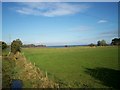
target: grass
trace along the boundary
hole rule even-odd
[[[11,83],[14,77],[15,77],[18,70],[14,70],[16,69],[15,64],[15,60],[14,62],[13,57],[8,56],[9,52],[9,48],[2,50],[2,55],[1,59],[3,59],[1,61],[2,65],[1,63],[2,69],[2,88],[10,88],[11,87]]]
[[[93,48],[89,47],[70,47],[68,48],[24,48],[23,51],[28,60],[36,64],[36,66],[43,70],[45,72],[47,71],[49,77],[53,80],[60,83],[61,87],[90,87],[94,88],[103,87],[112,87],[116,89],[118,88],[116,86],[115,88],[112,84],[108,85],[104,83],[104,81],[96,77],[87,71],[88,70],[94,69],[97,68],[105,68],[113,70],[118,70],[118,47],[97,47]]]
[[[45,75],[42,74],[42,71],[41,71],[36,67],[33,65],[32,65],[30,61],[26,61],[26,59],[22,54],[18,52],[18,53],[15,54],[11,53],[11,54],[6,56],[4,53],[5,56],[2,56],[2,66],[3,64],[2,69],[2,87],[5,88],[11,88],[13,86],[13,82],[14,80],[21,81],[22,87],[23,88],[39,88],[46,87],[44,88],[50,87],[48,88],[53,87],[51,88],[56,87],[58,87],[58,85],[54,82],[53,81],[48,79]],[[5,52],[6,54],[6,51]]]
[[[10,88],[11,85],[10,84],[12,80],[14,75],[15,75],[14,66],[15,68],[15,62],[14,61],[9,59],[10,58],[5,57],[5,59],[3,56],[2,61],[2,87],[5,88]]]

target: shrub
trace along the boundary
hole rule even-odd
[[[15,54],[17,52],[21,52],[21,49],[22,43],[20,39],[18,39],[14,40],[11,44],[11,52]]]

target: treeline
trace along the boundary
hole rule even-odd
[[[1,46],[3,51],[4,50],[8,48],[10,48],[10,52],[14,53],[15,54],[17,52],[21,52],[21,48],[24,47],[28,47],[26,48],[31,47],[46,47],[46,45],[35,45],[33,44],[23,45],[22,41],[20,39],[16,39],[15,41],[14,39],[12,43],[11,41],[11,45],[7,45],[6,42],[2,41],[0,41],[0,48]]]
[[[24,48],[28,48],[35,47],[46,47],[46,45],[39,45],[29,44],[25,44],[21,46]]]
[[[17,40],[12,40],[14,41],[10,44],[12,45],[7,45],[4,41],[0,41],[0,47],[2,47],[2,51],[3,50],[9,47],[10,49],[11,47],[11,52],[16,53],[18,50],[20,52],[22,47],[28,47],[26,48],[35,47],[46,47],[46,45],[35,45],[33,44],[23,45],[22,41],[19,39],[15,39]],[[93,46],[120,46],[120,38],[115,38],[113,39],[112,40],[110,44],[107,44],[105,40],[97,41],[97,44],[94,44],[92,43],[88,45],[92,47]],[[65,47],[68,47],[66,44]]]
[[[120,46],[120,38],[115,38],[113,39],[112,40],[110,44],[108,44],[105,40],[101,40],[97,41],[97,44],[94,44],[92,43],[88,45],[92,47],[93,46]]]
[[[13,45],[11,44],[15,44],[16,46],[19,46],[17,45],[16,45],[19,41],[20,44],[21,42],[21,47],[25,48],[36,47],[46,47],[46,45],[42,45],[41,43],[41,45],[29,44],[23,44],[21,40],[19,39],[15,39],[17,40],[12,40],[14,41],[10,44],[12,45],[7,45],[7,43],[3,41],[0,41],[0,47],[2,47],[2,49],[8,48],[9,47]]]

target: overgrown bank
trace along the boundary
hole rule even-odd
[[[49,79],[46,75],[43,74],[41,70],[34,65],[27,61],[25,57],[22,55],[20,54],[22,53],[17,53],[14,55],[15,54],[10,54],[10,56],[3,56],[3,69],[2,67],[3,75],[3,88],[7,88],[6,87],[10,88],[13,85],[11,85],[13,80],[21,80],[23,84],[23,87],[21,88],[57,88],[59,87],[58,84]]]

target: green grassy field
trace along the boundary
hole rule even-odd
[[[23,51],[28,60],[29,60],[33,63],[35,63],[37,67],[38,67],[45,72],[47,71],[49,77],[53,80],[60,83],[61,87],[90,87],[95,88],[108,87],[112,87],[116,89],[118,88],[118,84],[114,84],[118,82],[118,81],[117,77],[119,76],[118,65],[118,47],[92,47],[71,47],[67,48],[24,48]]]

